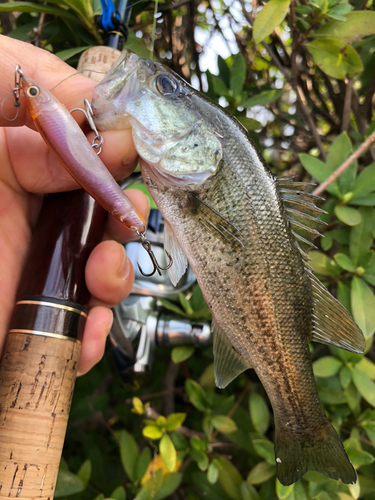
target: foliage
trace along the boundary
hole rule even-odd
[[[375,353],[372,343],[375,326],[375,248],[375,155],[374,146],[362,154],[325,192],[323,237],[309,256],[315,272],[351,313],[366,337],[366,357],[322,345],[312,345],[312,358],[320,399],[327,414],[343,439],[347,452],[358,472],[359,483],[347,486],[310,471],[298,483],[284,488],[276,479],[273,445],[274,427],[270,403],[254,371],[241,375],[224,390],[216,390],[213,377],[212,348],[199,349],[183,346],[171,351],[159,348],[152,372],[133,387],[122,387],[107,358],[77,382],[62,464],[55,498],[86,499],[146,500],[167,498],[197,500],[201,498],[224,500],[375,499]],[[226,108],[248,129],[276,175],[295,175],[296,180],[322,182],[353,153],[375,129],[372,107],[375,88],[374,66],[375,14],[372,0],[278,0],[260,1],[201,0],[194,2],[159,2],[154,55]],[[102,42],[104,37],[93,21],[100,3],[87,0],[51,0],[44,2],[11,2],[0,5],[3,33],[42,46],[75,65],[82,49]],[[147,0],[134,5],[128,46],[144,57],[151,48],[154,2]],[[195,321],[211,318],[198,287],[187,295],[180,295],[177,302],[161,300],[159,304],[170,312]],[[205,56],[213,57],[211,46],[219,46],[216,72]]]

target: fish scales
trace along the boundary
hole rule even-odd
[[[226,332],[238,352],[255,368],[273,403],[278,408],[281,421],[291,422],[298,409],[299,424],[306,427],[319,420],[322,410],[317,404],[317,396],[307,344],[311,334],[311,321],[307,323],[306,318],[311,317],[311,302],[306,292],[310,287],[299,252],[295,246],[281,205],[276,195],[274,183],[261,163],[258,183],[254,186],[243,186],[247,179],[245,162],[249,164],[249,151],[244,150],[241,166],[238,170],[243,176],[236,175],[228,166],[233,148],[241,159],[238,144],[227,144],[224,138],[225,149],[223,164],[215,178],[202,187],[202,200],[230,219],[240,232],[245,243],[245,249],[237,256],[230,249],[222,248],[217,251],[218,241],[205,231],[203,226],[189,215],[189,201],[181,189],[159,188],[148,178],[146,182],[159,208],[173,227],[198,279],[207,302],[219,327]],[[301,363],[297,365],[294,359],[301,359]],[[290,257],[289,262],[285,258],[285,254]],[[223,186],[219,191],[217,185]]]
[[[313,338],[357,352],[363,351],[364,341],[362,334],[346,311],[312,275],[306,265],[292,229],[292,222],[283,203],[298,211],[302,205],[313,222],[311,228],[302,226],[304,238],[308,238],[319,210],[314,205],[314,199],[301,191],[301,184],[284,180],[283,189],[279,189],[266,164],[239,123],[215,104],[197,92],[166,67],[125,51],[117,63],[96,89],[99,96],[93,103],[96,125],[102,129],[132,127],[135,145],[141,157],[141,168],[144,180],[166,223],[165,233],[178,262],[184,262],[186,256],[197,278],[214,320],[214,349],[215,377],[219,387],[224,387],[246,368],[254,368],[271,400],[275,419],[275,455],[278,478],[285,485],[295,482],[310,468],[346,483],[356,482],[356,474],[335,431],[321,408],[315,384],[308,344]],[[180,263],[170,278],[177,282],[186,268]],[[324,314],[316,313],[324,302]]]

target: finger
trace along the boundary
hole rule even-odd
[[[82,343],[80,359],[79,359],[77,375],[82,375],[89,371],[103,356],[104,352],[106,338],[111,328],[113,319],[113,315],[110,309],[98,306],[93,308],[89,311],[84,331]]]
[[[86,265],[85,275],[88,288],[92,296],[90,305],[104,304],[111,307],[122,301],[126,297],[131,293],[134,280],[134,271],[131,263],[127,256],[123,246],[113,240],[109,240],[101,243],[94,249],[90,256]]]
[[[118,221],[113,216],[109,217],[105,233],[104,239],[113,239],[122,243],[132,241],[138,239],[139,237],[136,232],[129,229]],[[126,194],[133,204],[135,208],[143,217],[147,223],[150,211],[150,202],[148,197],[141,191],[137,189],[126,189]]]
[[[82,75],[55,56],[47,51],[5,36],[0,36],[0,48],[2,56],[0,60],[0,69],[2,77],[0,84],[0,102],[4,101],[3,108],[3,114],[0,114],[0,126],[20,126],[25,124],[30,125],[32,121],[28,112],[24,97],[21,97],[19,111],[17,119],[11,122],[5,119],[3,115],[10,117],[15,116],[14,100],[10,98],[4,100],[14,86],[16,65],[19,64],[24,74],[34,79],[48,90],[54,87],[67,77],[71,75],[77,75],[65,81],[52,92],[69,109],[81,105],[84,98],[91,99],[94,94],[94,88],[97,83]],[[83,124],[84,118],[78,116],[76,120]]]

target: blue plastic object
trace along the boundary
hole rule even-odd
[[[116,10],[112,0],[101,0],[102,10],[101,23],[103,30],[107,32],[111,30],[114,30],[117,26],[114,25],[112,19],[113,19],[112,14],[117,11]],[[120,18],[118,14],[117,13],[117,18],[120,23]]]

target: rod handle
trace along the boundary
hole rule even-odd
[[[58,335],[46,335],[27,332],[20,332],[16,329],[8,334],[4,348],[4,352],[0,369],[0,399],[1,403],[0,418],[1,440],[6,446],[0,446],[0,470],[1,484],[0,499],[5,500],[10,498],[52,500],[56,482],[76,376],[77,365],[80,353],[80,342]]]

